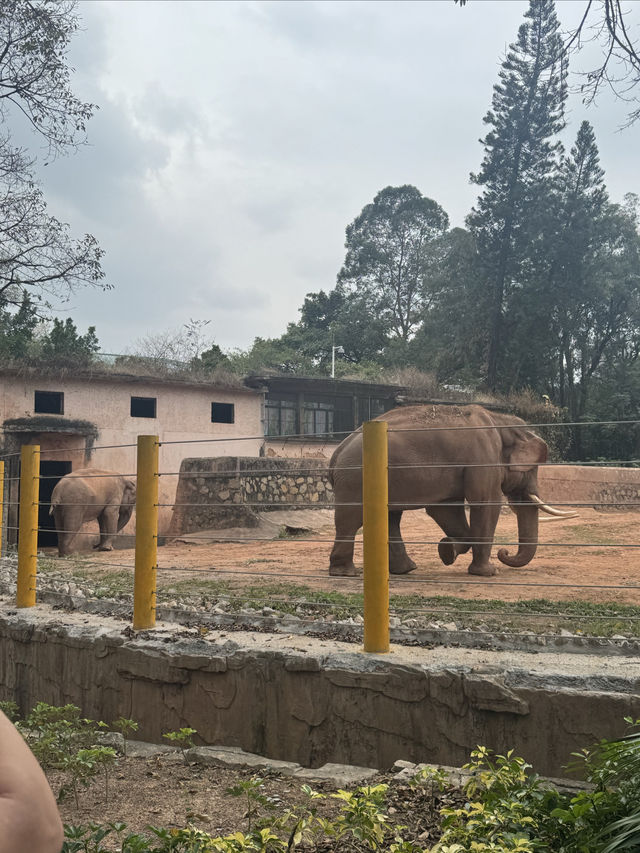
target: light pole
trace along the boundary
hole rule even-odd
[[[331,378],[335,378],[335,355],[337,351],[339,355],[340,354],[344,354],[344,348],[341,346],[332,346],[332,361],[331,374]]]

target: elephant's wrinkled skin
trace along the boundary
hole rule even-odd
[[[389,432],[389,564],[391,573],[402,574],[417,568],[408,555],[399,530],[403,510],[424,508],[446,534],[437,547],[443,564],[451,565],[459,554],[472,550],[473,558],[468,570],[470,574],[490,576],[498,571],[490,562],[491,548],[504,494],[518,517],[519,547],[515,556],[503,548],[498,553],[499,560],[510,567],[525,566],[535,555],[538,538],[538,514],[540,507],[559,515],[575,515],[548,508],[538,499],[537,466],[547,460],[547,445],[518,418],[489,411],[480,406],[442,406],[426,405],[393,409],[375,420],[387,421]],[[330,574],[351,576],[357,573],[353,560],[354,538],[362,523],[362,506],[340,506],[362,501],[362,432],[360,428],[344,440],[334,453],[330,462],[330,478],[334,488],[336,537],[330,560]],[[469,522],[465,510],[465,500],[470,506]]]
[[[50,514],[53,515],[58,536],[58,551],[60,556],[66,556],[72,552],[77,533],[85,522],[98,519],[100,531],[100,541],[94,548],[103,551],[113,550],[112,537],[130,521],[136,498],[136,487],[134,482],[116,472],[84,467],[65,476],[57,483],[52,492]]]

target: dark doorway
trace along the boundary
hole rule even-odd
[[[58,481],[72,470],[72,463],[68,461],[40,461],[40,470],[38,529],[38,547],[49,547],[57,545],[57,536],[53,517],[49,513],[52,492]]]

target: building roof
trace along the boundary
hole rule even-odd
[[[299,391],[312,390],[318,393],[337,395],[363,395],[387,398],[394,398],[399,394],[406,392],[404,386],[381,383],[369,382],[365,380],[356,380],[336,379],[328,377],[310,377],[291,375],[252,375],[245,378],[245,384],[253,388],[272,391],[281,390]]]
[[[169,372],[164,375],[149,373],[134,373],[108,367],[98,364],[80,368],[54,366],[50,367],[12,364],[8,365],[0,365],[0,377],[12,377],[24,379],[56,379],[61,381],[100,382],[115,384],[119,383],[132,385],[147,384],[222,390],[248,394],[260,393],[258,389],[249,387],[243,383],[241,378],[226,373],[219,377],[189,375]]]

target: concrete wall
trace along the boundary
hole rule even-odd
[[[136,470],[136,443],[138,434],[156,434],[163,444],[160,450],[160,505],[159,516],[160,534],[166,533],[171,519],[181,461],[197,447],[202,455],[221,456],[242,454],[258,456],[262,446],[262,394],[253,390],[192,383],[162,381],[145,378],[98,374],[90,378],[7,376],[0,376],[0,429],[4,426],[4,444],[8,451],[18,450],[22,443],[40,443],[42,459],[66,459],[72,461],[74,468],[89,466],[134,475]],[[64,415],[38,415],[34,413],[34,390],[64,392]],[[131,396],[157,398],[156,418],[130,417]],[[211,402],[233,403],[235,417],[234,424],[211,423]],[[135,516],[122,533],[134,533]],[[86,436],[87,424],[95,429],[89,441]],[[216,439],[199,445],[178,443]],[[45,421],[49,428],[37,426]]]
[[[601,509],[619,510],[623,509],[640,511],[640,501],[640,469],[612,467],[560,465],[556,466],[544,466],[539,469],[539,485],[541,495],[547,503],[583,503]]]
[[[333,503],[333,491],[326,475],[326,462],[320,460],[235,457],[216,458],[186,458],[182,463],[174,513],[170,528],[171,535],[183,534],[199,530],[235,527],[253,527],[257,525],[255,512],[282,509],[325,507]]]
[[[264,453],[269,458],[299,458],[325,460],[328,462],[340,442],[320,441],[306,441],[302,439],[291,439],[272,437],[265,438]]]
[[[54,704],[76,703],[91,718],[110,721],[120,716],[139,720],[138,738],[162,743],[162,733],[187,726],[197,729],[201,743],[238,746],[248,751],[313,767],[331,761],[383,768],[400,759],[461,766],[478,743],[503,753],[512,748],[533,763],[537,772],[560,777],[572,751],[624,731],[623,716],[640,717],[640,664],[634,659],[579,658],[574,655],[491,653],[461,649],[413,649],[396,646],[389,655],[363,655],[357,645],[287,636],[218,632],[206,640],[177,639],[165,630],[127,640],[120,623],[107,617],[91,620],[83,613],[48,616],[41,607],[29,611],[0,613],[0,699],[17,701],[24,713],[39,700]]]
[[[333,503],[333,491],[327,477],[327,462],[321,459],[269,457],[260,459],[230,456],[222,458],[189,458],[182,461],[175,510],[169,531],[172,536],[207,529],[257,526],[254,510],[266,511],[277,509],[325,507]],[[584,504],[614,511],[624,508],[640,510],[640,489],[640,469],[612,468],[568,465],[541,467],[539,473],[540,493],[548,504]]]

